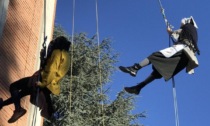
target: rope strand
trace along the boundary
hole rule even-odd
[[[176,126],[179,126],[179,122],[178,109],[177,98],[176,93],[175,80],[173,76],[172,78],[173,92],[174,107],[175,115],[175,120]],[[173,28],[173,26],[169,24],[169,23],[166,17],[164,9],[162,5],[161,0],[159,0],[159,4],[161,9],[161,12],[163,16],[163,18],[167,27]],[[169,48],[171,45],[171,37],[169,34]]]
[[[159,0],[159,4],[161,9],[161,13],[163,17],[165,23],[167,27],[173,28],[173,27],[168,21],[165,14],[165,10],[162,5],[161,0]]]
[[[73,54],[74,40],[74,25],[75,11],[75,0],[73,0],[73,4],[72,7],[73,5],[72,9],[73,8],[72,12],[73,10],[72,15],[72,30],[71,45],[71,55],[70,70],[70,82],[69,89],[70,93],[69,98],[69,105],[70,115],[71,113],[71,100],[72,94],[71,89],[72,85],[73,73],[72,75],[73,71]]]
[[[100,63],[101,61],[100,56],[101,58],[100,49],[100,44],[99,29],[99,25],[98,10],[98,0],[96,0],[96,32],[97,36],[98,48],[98,60],[99,74],[99,82],[101,86],[101,96],[103,96],[103,87],[102,83],[101,70],[101,64]],[[105,126],[104,117],[104,104],[102,99],[101,103],[102,107],[101,106],[102,120],[102,125]]]
[[[43,33],[43,40],[44,40],[42,44],[42,48],[43,48],[45,52],[44,51],[45,56],[43,57],[41,55],[40,62],[40,66],[39,71],[41,69],[42,65],[42,61],[43,59],[42,58],[45,58],[46,54],[46,39],[47,41],[46,32],[46,0],[44,0],[44,22],[43,26],[44,24],[43,28],[44,26]],[[36,124],[37,109],[38,108],[35,104],[34,109],[34,110],[32,122],[32,126],[35,126]],[[37,92],[36,90],[37,93],[36,96],[35,103],[38,104],[39,96],[39,88],[37,88]],[[40,75],[39,74],[37,80],[39,83],[40,79]]]
[[[173,92],[174,104],[175,118],[176,126],[179,126],[179,120],[178,109],[177,98],[176,94],[175,81],[174,77],[172,78],[173,88]]]

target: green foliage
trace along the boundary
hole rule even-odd
[[[73,57],[72,62],[72,72],[69,71],[61,83],[61,88],[62,90],[60,96],[52,96],[54,106],[57,112],[58,112],[64,115],[58,120],[53,120],[50,122],[45,121],[44,125],[47,126],[140,126],[140,124],[134,122],[140,117],[145,117],[143,113],[137,114],[131,114],[131,110],[133,109],[134,105],[134,97],[122,91],[118,94],[116,99],[110,102],[106,93],[110,89],[103,89],[104,86],[111,81],[110,78],[115,69],[114,65],[117,61],[118,54],[113,51],[111,47],[111,43],[110,39],[105,39],[98,45],[97,41],[95,36],[89,39],[85,33],[75,34],[73,45],[69,53],[70,57]],[[55,27],[54,36],[55,37],[62,35],[68,37],[71,41],[71,39],[67,34],[60,26]]]

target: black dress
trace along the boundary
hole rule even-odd
[[[174,76],[186,67],[189,61],[189,59],[183,49],[169,58],[167,58],[160,52],[155,52],[151,54],[148,58],[150,61],[153,67],[153,70],[159,74],[161,76],[167,81],[168,80]],[[188,46],[194,45],[192,46],[194,47],[190,47],[194,52],[199,51],[197,44],[198,37],[197,36],[197,31],[195,27],[191,24],[187,24],[181,27],[182,31],[179,36],[177,44],[178,43],[184,44]],[[184,40],[187,40],[192,45],[187,45]]]
[[[184,53],[182,49],[181,51],[177,52],[176,54],[169,58],[166,58],[163,54],[159,52],[155,52],[148,57],[148,58],[150,61],[153,67],[154,71],[157,71],[166,81],[173,77],[174,76],[182,70],[187,66],[189,60],[185,53]]]

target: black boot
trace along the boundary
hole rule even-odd
[[[136,76],[139,69],[141,69],[141,66],[140,65],[136,63],[137,64],[132,65],[134,66],[126,67],[120,66],[119,69],[124,72],[127,73],[131,74],[130,75],[135,77]]]
[[[3,100],[4,99],[0,98],[0,111],[2,109],[3,105]]]
[[[129,93],[132,94],[136,94],[137,96],[140,92],[140,90],[142,89],[137,86],[133,86],[131,87],[125,87],[124,90]]]
[[[15,110],[13,115],[12,116],[8,121],[8,123],[14,123],[16,121],[26,113],[26,110],[22,108],[18,108],[20,109]]]
[[[129,93],[131,94],[135,94],[138,95],[143,87],[144,87],[149,83],[142,82],[140,83],[139,83],[135,86],[129,87],[125,87],[124,90]]]

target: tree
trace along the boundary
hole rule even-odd
[[[130,112],[134,106],[133,102],[134,100],[134,96],[128,94],[123,91],[119,93],[114,101],[109,101],[107,94],[110,88],[104,89],[101,88],[111,81],[110,78],[115,69],[114,65],[117,61],[118,54],[114,52],[111,46],[111,41],[107,38],[102,41],[98,47],[96,36],[91,37],[93,38],[88,38],[85,33],[82,33],[74,35],[74,43],[69,53],[70,57],[73,57],[72,62],[72,72],[69,71],[65,78],[61,81],[61,94],[58,96],[52,96],[54,106],[61,117],[60,119],[51,121],[52,122],[45,121],[44,125],[47,126],[101,126],[140,126],[140,124],[134,122],[140,117],[145,117],[144,113],[134,114],[130,114]],[[71,37],[59,26],[56,26],[54,32],[54,37],[62,35],[68,37],[71,41]]]

